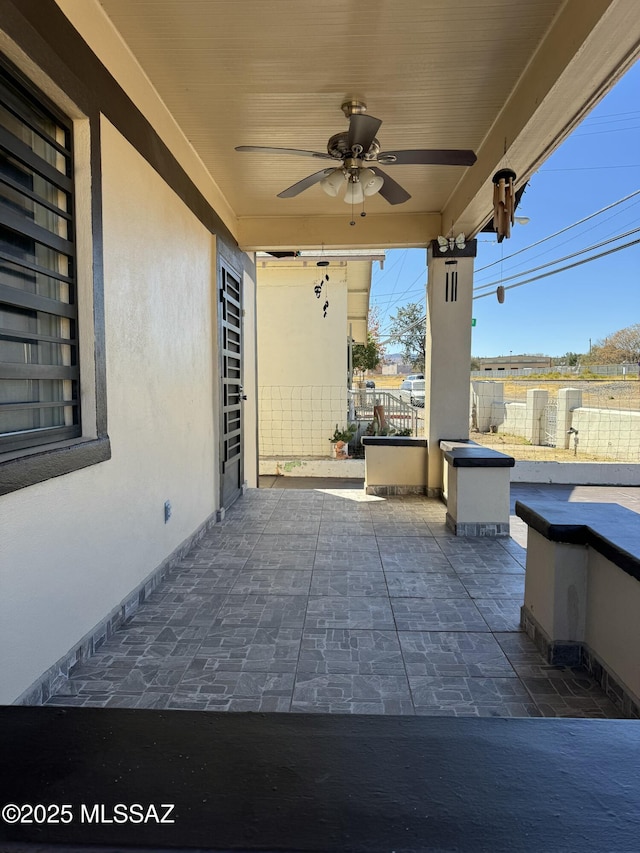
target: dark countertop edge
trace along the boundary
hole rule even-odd
[[[454,467],[515,467],[515,459],[505,454],[481,446],[473,445],[474,446],[462,447],[445,451],[444,456],[445,460]]]
[[[580,513],[586,511],[592,516],[594,506],[605,516],[605,523],[609,531],[615,520],[614,516],[627,509],[617,504],[571,503],[571,511],[575,518],[565,521],[551,521],[544,513],[548,510],[552,513],[557,507],[547,504],[538,508],[516,501],[515,514],[534,530],[550,541],[566,544],[589,546],[635,579],[640,581],[640,515],[637,538],[634,543],[638,551],[637,555],[628,550],[629,535],[622,533],[619,541],[598,528],[591,517],[580,519]],[[559,507],[567,507],[564,503]],[[632,510],[627,511],[636,515]]]
[[[427,438],[404,436],[363,436],[361,440],[363,445],[397,447],[422,447],[427,448]]]

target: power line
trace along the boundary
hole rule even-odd
[[[573,258],[585,253],[599,248],[615,241],[632,235],[640,232],[640,228],[636,228],[597,243],[560,258],[555,259],[546,263],[525,271],[520,272],[503,279],[479,286],[474,288],[474,292],[494,287],[503,283],[538,271]]]
[[[519,250],[508,256],[497,260],[481,268],[475,270],[475,274],[483,271],[512,258],[541,244],[571,229],[620,204],[640,194],[640,189],[608,205],[580,220],[524,248]]]
[[[576,239],[574,235],[570,235],[567,239],[561,241],[554,246],[546,248],[542,251],[536,253],[528,259],[510,266],[507,272],[510,272],[522,266],[530,263],[534,260],[545,256],[552,252],[556,251],[563,246],[571,243]],[[595,229],[600,229],[606,223],[617,217],[627,213],[634,207],[640,203],[640,196],[623,210],[617,210],[586,228],[581,232],[580,236],[583,237],[591,231]],[[616,239],[610,230],[604,236],[610,239]],[[637,218],[627,223],[629,225],[634,225],[638,220]],[[486,272],[484,276],[474,277],[474,280],[488,277]],[[521,275],[528,274],[532,270],[528,270],[521,273]],[[489,272],[489,276],[494,274]]]
[[[617,116],[621,116],[634,115],[640,112],[640,110],[633,110],[631,111],[613,113],[600,115],[596,115],[588,116],[585,120],[585,122],[590,122],[598,120],[613,118]]]
[[[386,338],[379,342],[381,344],[385,344],[391,342],[389,341],[398,340],[403,335],[407,332],[419,326],[426,321],[428,315],[424,314],[426,315],[408,326],[396,332],[392,335]]]
[[[556,274],[585,264],[638,244],[640,244],[640,238],[588,258],[583,259],[574,263],[558,269],[550,271],[518,283],[510,285],[504,288],[505,291],[549,277]],[[493,294],[489,292],[473,297],[473,300],[487,297]]]
[[[405,294],[408,295],[414,293],[424,293],[424,285],[419,285],[416,287],[411,289],[404,292],[401,296]],[[382,298],[386,298],[393,295],[389,293],[380,293],[382,294],[377,294],[372,298],[375,303],[376,299]],[[424,296],[416,296],[416,301],[423,301]]]
[[[607,130],[593,131],[582,133],[574,133],[573,138],[583,137],[593,135],[597,135],[614,133],[619,132],[628,132],[638,130],[640,129],[640,125],[636,126],[620,128],[611,128]]]
[[[636,168],[640,167],[640,163],[638,164],[627,164],[584,167],[556,168],[548,169],[544,167],[538,170],[538,174],[544,173],[557,172],[579,171],[596,170],[625,169]]]
[[[395,292],[399,282],[401,273],[405,263],[409,250],[405,249],[403,252],[400,265],[396,279],[391,292]],[[380,307],[381,312],[386,315],[393,300],[393,297],[386,302],[384,307]]]

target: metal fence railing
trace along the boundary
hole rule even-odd
[[[349,420],[353,422],[374,421],[374,406],[383,406],[386,422],[396,430],[411,429],[412,435],[418,435],[422,421],[422,412],[402,400],[394,392],[368,389],[348,391]]]

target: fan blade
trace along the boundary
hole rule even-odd
[[[383,121],[371,116],[361,113],[351,115],[350,120],[347,143],[348,147],[352,149],[356,146],[361,146],[363,155],[367,153]]]
[[[327,153],[316,152],[296,149],[259,146],[239,146],[234,149],[239,152],[248,153],[260,153],[283,154],[333,160],[336,159]]]
[[[380,169],[372,164],[370,167],[375,174],[383,178],[384,182],[383,186],[379,191],[380,195],[393,205],[404,203],[412,197],[407,191]]]
[[[477,160],[475,153],[470,150],[424,149],[412,150],[388,151],[378,153],[378,160],[386,166],[393,165],[435,165],[472,166]],[[391,162],[387,162],[387,158],[396,158]]]
[[[298,195],[315,184],[318,183],[325,177],[332,173],[335,169],[324,169],[305,178],[278,194],[277,197],[282,198],[291,198]]]

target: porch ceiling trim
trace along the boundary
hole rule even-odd
[[[476,167],[467,170],[443,210],[442,226],[446,231],[462,231],[470,237],[476,236],[491,216],[492,176],[500,168],[510,168],[516,171],[518,188],[524,184],[640,55],[640,43],[638,39],[638,6],[635,0],[567,0],[479,149]]]

